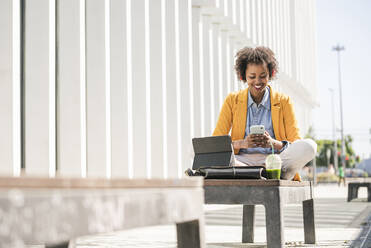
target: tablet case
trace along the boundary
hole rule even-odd
[[[195,154],[192,169],[196,170],[200,168],[221,167],[226,167],[230,166],[234,164],[234,156],[232,146],[232,141],[229,135],[223,136],[214,136],[198,138],[193,138],[192,141]]]

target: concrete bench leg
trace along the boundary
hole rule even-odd
[[[314,203],[313,199],[309,199],[302,202],[303,208],[303,212],[304,232],[304,239],[306,244],[315,244],[315,230]]]
[[[47,244],[46,243],[45,248],[68,248],[69,244],[69,241],[65,241],[67,242],[64,242],[56,244]]]
[[[187,248],[191,247],[198,248],[203,248],[205,247],[203,234],[203,222],[199,220],[195,220],[181,223],[177,223],[177,238],[178,248]]]
[[[348,184],[348,202],[352,200],[353,199],[359,198],[358,197],[358,186],[350,184]]]
[[[255,212],[255,205],[243,205],[243,214],[242,233],[242,243],[253,243],[254,241],[254,232]]]
[[[267,244],[267,248],[280,248],[284,247],[284,234],[283,230],[284,223],[282,209],[283,211],[283,205],[280,200],[279,197],[272,197],[275,198],[270,201],[267,201],[265,205],[266,219]]]

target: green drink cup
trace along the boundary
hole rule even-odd
[[[277,155],[276,154],[272,154],[267,156],[265,162],[266,166],[266,170],[268,179],[280,179],[282,162],[281,158]]]

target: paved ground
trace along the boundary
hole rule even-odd
[[[361,187],[359,196],[362,198],[351,202],[346,202],[346,197],[347,191],[345,187],[338,187],[335,185],[320,185],[314,188],[317,244],[315,245],[307,245],[303,244],[304,238],[302,216],[302,209],[301,205],[288,205],[284,211],[285,233],[286,247],[324,247],[328,248],[341,247],[349,247],[352,241],[356,239],[361,233],[361,226],[362,222],[366,221],[371,212],[371,204],[366,201],[366,190]],[[265,235],[265,220],[264,209],[261,205],[256,207],[256,217],[255,242],[253,245],[240,243],[242,230],[241,226],[242,218],[242,207],[238,206],[233,207],[226,205],[205,205],[205,211],[206,219],[205,236],[208,248],[221,247],[265,247],[266,238]],[[149,247],[153,248],[172,247],[176,247],[176,232],[175,225],[169,225],[135,229],[103,235],[78,238],[74,246],[78,248],[119,247]]]

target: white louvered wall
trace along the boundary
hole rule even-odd
[[[271,47],[276,53],[280,66],[279,80],[271,83],[274,88],[291,96],[294,101],[301,132],[305,134],[311,122],[311,110],[316,104],[315,0],[39,0],[1,0],[0,8],[0,175],[38,175],[54,177],[55,175],[85,177],[171,178],[182,177],[184,170],[192,165],[192,155],[191,138],[211,135],[224,99],[229,92],[247,87],[237,80],[233,67],[236,53],[241,47],[263,45]]]

